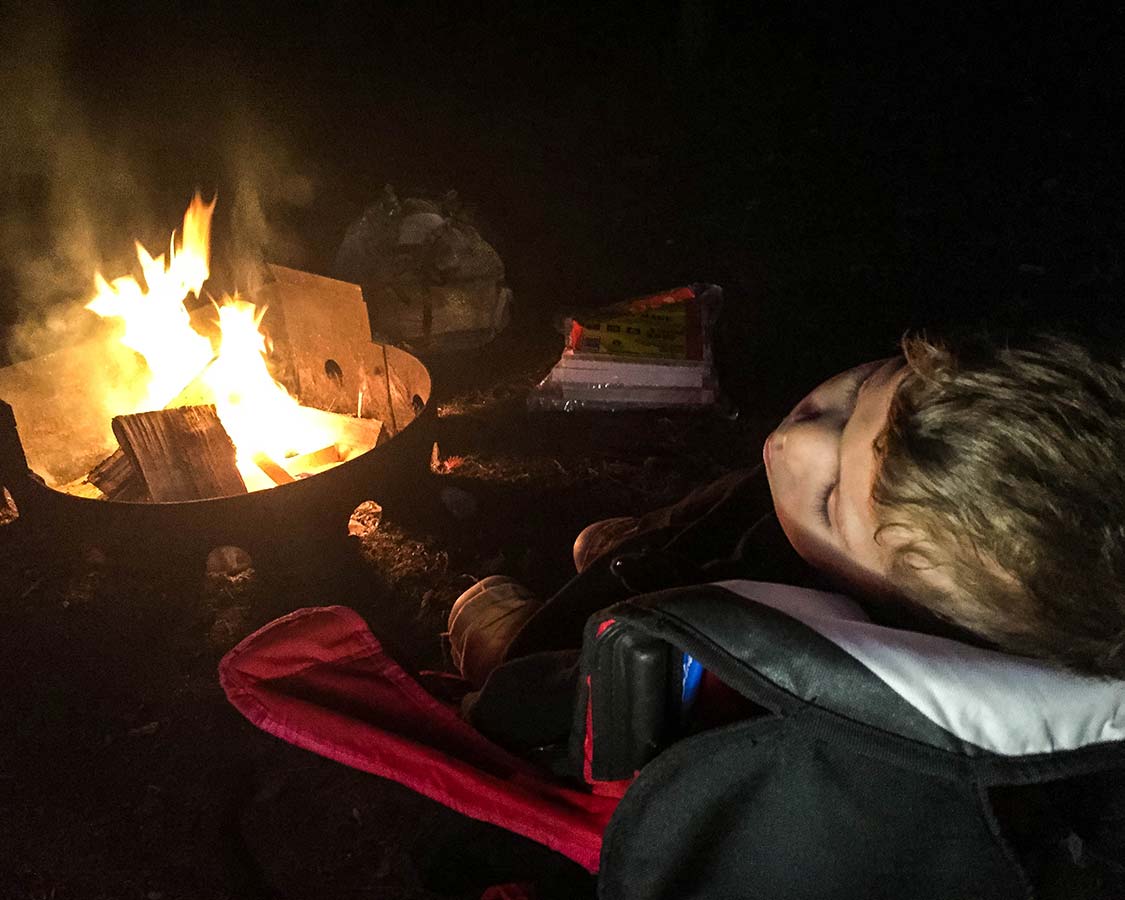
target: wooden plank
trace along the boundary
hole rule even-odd
[[[318,471],[341,462],[342,458],[339,449],[334,443],[318,450],[287,458],[281,463],[293,477],[300,477],[314,470]]]
[[[115,417],[112,421],[113,432],[147,487],[151,499],[158,502],[202,499],[246,493],[246,487],[235,463],[235,449],[212,406],[195,406],[145,412]]]
[[[116,451],[93,468],[84,480],[96,487],[108,500],[147,500],[147,491],[143,480],[136,471],[130,457],[119,447]]]
[[[277,485],[292,483],[296,480],[288,471],[263,452],[254,454],[253,459],[254,463]]]
[[[371,338],[368,312],[360,286],[276,265],[267,265],[272,282],[259,287],[249,299],[257,305],[266,307],[262,325],[274,345],[269,359],[275,376],[304,404],[342,413],[354,412],[364,379],[363,353]]]
[[[395,348],[380,344],[368,344],[362,349],[364,377],[362,381],[363,397],[363,409],[370,411],[370,415],[385,422],[389,432],[393,436],[409,424],[417,414],[413,400],[416,393],[425,403],[430,393],[430,382],[429,375],[419,361]]]
[[[389,437],[383,422],[377,419],[356,417],[327,411],[313,407],[303,407],[302,411],[311,425],[325,430],[334,437],[336,446],[342,460],[347,460],[383,443]]]

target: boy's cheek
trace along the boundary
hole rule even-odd
[[[859,567],[851,560],[832,531],[813,510],[815,506],[815,499],[797,483],[785,477],[785,473],[766,469],[776,516],[790,544],[806,563],[829,574],[842,573],[854,573]]]
[[[886,599],[898,597],[900,593],[882,571],[876,561],[859,559],[840,545],[826,528],[818,523],[808,523],[798,516],[791,515],[785,507],[775,502],[775,510],[784,533],[796,552],[807,563],[829,577],[841,590],[856,596],[874,599]]]
[[[807,562],[815,566],[820,566],[826,558],[828,546],[824,536],[817,535],[815,530],[799,516],[793,514],[791,507],[784,502],[778,502],[779,498],[775,491],[774,500],[775,512],[784,533],[796,552]]]
[[[825,524],[812,510],[815,502],[806,490],[802,490],[801,482],[792,477],[776,457],[767,463],[766,473],[775,512],[784,532],[792,545],[802,557],[809,561],[811,556],[816,556],[818,548],[824,544],[828,529]]]

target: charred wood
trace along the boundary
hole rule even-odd
[[[93,485],[109,500],[148,500],[148,493],[144,481],[137,472],[127,454],[120,448],[92,469],[85,480]]]
[[[203,499],[246,493],[246,486],[236,466],[235,449],[213,406],[190,406],[115,417],[112,422],[113,431],[121,447],[142,479],[152,500],[159,502]]]

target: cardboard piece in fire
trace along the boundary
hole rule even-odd
[[[478,347],[492,340],[509,323],[512,292],[504,285],[504,266],[499,256],[472,225],[461,218],[455,194],[451,192],[440,204],[418,198],[399,199],[390,185],[382,197],[368,207],[360,218],[348,227],[334,262],[334,276],[361,285],[368,307],[373,335],[424,350],[439,351]]]

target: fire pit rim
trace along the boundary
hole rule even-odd
[[[156,502],[95,499],[72,494],[52,486],[26,464],[14,419],[0,430],[0,484],[7,488],[25,525],[63,552],[66,546],[95,546],[136,557],[140,567],[159,568],[175,559],[194,558],[216,546],[230,544],[246,548],[254,558],[268,554],[286,563],[298,544],[320,550],[346,540],[348,515],[364,500],[379,500],[410,492],[423,472],[428,472],[437,415],[432,374],[422,360],[400,347],[386,346],[414,371],[406,381],[410,393],[424,401],[414,417],[385,442],[313,476],[263,490],[204,499]]]

